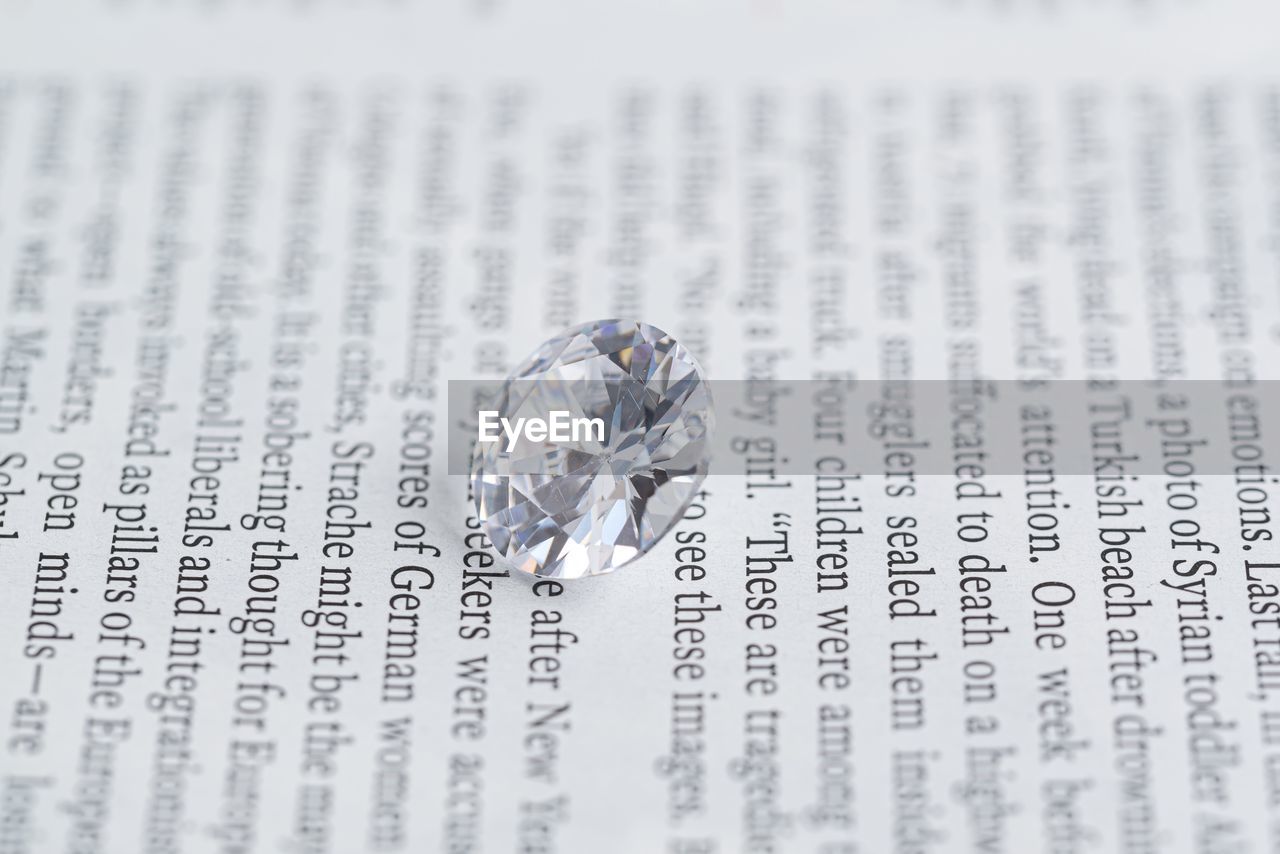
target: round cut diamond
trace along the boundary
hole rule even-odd
[[[544,577],[574,578],[611,572],[650,549],[684,513],[706,475],[713,418],[710,394],[699,367],[687,350],[659,328],[633,321],[605,320],[578,326],[547,341],[508,377],[492,406],[508,428],[522,418],[562,423],[559,437],[528,430],[477,443],[470,475],[478,516],[491,543],[520,570]],[[594,432],[586,421],[569,442],[562,441],[575,419],[600,419]]]

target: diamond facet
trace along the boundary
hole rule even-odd
[[[647,324],[623,320],[603,320],[573,328],[547,341],[506,379],[492,407],[502,419],[547,418],[553,413],[604,421],[603,440],[594,435],[572,442],[533,441],[528,435],[477,444],[472,463],[472,485],[479,520],[494,547],[522,571],[546,577],[571,578],[608,573],[646,552],[682,517],[707,473],[713,416],[710,394],[695,358],[665,332]]]

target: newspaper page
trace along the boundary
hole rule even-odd
[[[638,853],[1280,852],[1280,459],[1267,443],[1280,426],[1280,17],[1272,4],[1237,2],[463,2],[9,0],[0,4],[0,854],[249,854],[253,852],[634,852]],[[610,316],[653,323],[694,352],[711,380],[749,383],[750,405],[724,429],[711,476],[667,537],[617,573],[578,580],[530,579],[494,553],[448,438],[476,416],[449,405],[452,382],[500,379],[550,335]],[[1009,424],[993,425],[991,382],[1025,395]],[[803,437],[782,435],[787,414],[824,410]],[[1215,405],[1188,406],[1178,383],[1210,389]]]

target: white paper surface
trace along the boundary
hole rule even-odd
[[[471,520],[465,481],[444,468],[445,382],[501,375],[546,337],[580,320],[633,315],[676,334],[716,379],[949,379],[1233,379],[1256,400],[1253,380],[1274,380],[1280,318],[1280,20],[1265,3],[916,3],[84,3],[0,5],[0,852],[584,852],[1265,851],[1280,848],[1280,554],[1273,541],[1275,480],[1263,468],[1226,475],[914,476],[894,457],[820,505],[813,477],[713,477],[685,521],[644,560],[609,577],[540,588],[502,574]],[[854,506],[859,532],[830,547],[831,506]],[[963,479],[1000,498],[956,498]],[[1057,550],[1030,550],[1036,532],[1059,537]]]

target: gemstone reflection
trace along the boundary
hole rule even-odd
[[[646,552],[681,518],[707,474],[710,432],[714,421],[709,390],[694,357],[661,329],[635,321],[604,320],[575,327],[547,341],[507,378],[490,408],[513,425],[520,418],[546,419],[559,412],[571,419],[602,419],[604,438],[581,431],[573,442],[537,441],[527,435],[476,444],[471,476],[478,517],[493,546],[518,569],[543,577],[574,578],[611,572]]]

